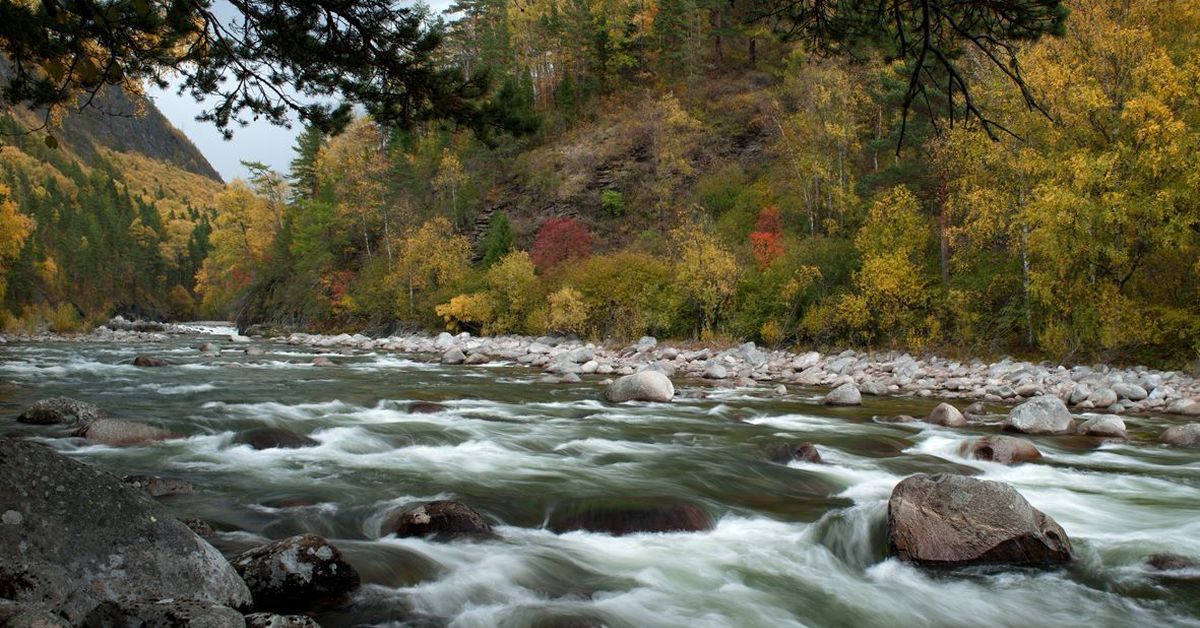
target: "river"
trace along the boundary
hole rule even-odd
[[[997,431],[986,425],[954,430],[921,424],[878,424],[874,415],[927,414],[934,400],[868,397],[860,408],[822,407],[822,391],[797,389],[782,399],[765,389],[712,391],[707,398],[615,406],[600,401],[600,376],[585,376],[581,384],[538,384],[539,372],[514,365],[444,366],[418,356],[377,353],[333,354],[333,367],[313,367],[311,350],[260,341],[267,355],[251,357],[229,342],[220,358],[202,357],[195,346],[214,337],[194,335],[146,345],[54,342],[0,345],[0,430],[33,434],[60,451],[119,475],[145,473],[187,479],[202,492],[162,499],[175,512],[209,521],[220,533],[211,541],[228,555],[289,535],[312,531],[334,541],[363,576],[364,585],[349,606],[316,617],[323,626],[792,626],[1200,626],[1200,574],[1167,580],[1142,567],[1147,556],[1161,551],[1200,557],[1200,462],[1195,451],[1144,443],[1172,420],[1159,417],[1126,417],[1135,444],[1105,443],[1074,437],[1031,437],[1045,456],[1040,462],[1012,467],[965,459],[955,453],[962,439]],[[988,569],[927,572],[885,557],[886,500],[897,481],[918,472],[954,472],[1007,482],[1062,525],[1073,541],[1076,557],[1068,567],[1048,570]],[[716,522],[711,532],[609,536],[585,532],[554,534],[543,527],[553,506],[566,501],[664,499],[688,500],[705,508]],[[55,437],[11,420],[34,400],[59,394],[94,402],[118,418],[155,423],[187,437],[146,446],[115,448]],[[383,517],[397,506],[431,499],[458,499],[472,506],[496,524],[497,539],[444,543],[380,536]],[[230,442],[237,431],[260,426],[285,427],[320,441],[316,447],[257,451]],[[781,441],[816,443],[824,463],[772,464],[762,447]],[[407,405],[417,400],[443,402],[449,410],[434,414],[409,414]],[[136,354],[151,354],[178,363],[158,369],[129,365]],[[686,393],[699,382],[675,382]]]

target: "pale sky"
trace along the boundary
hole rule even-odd
[[[166,90],[150,89],[149,93],[160,111],[177,127],[185,133],[227,182],[236,177],[246,177],[246,170],[239,161],[258,161],[266,164],[279,172],[286,173],[294,154],[291,150],[301,125],[295,123],[291,129],[275,126],[265,121],[252,122],[248,127],[235,127],[233,139],[226,141],[212,123],[202,123],[194,119],[205,107],[186,95],[179,96],[170,88]],[[426,0],[427,4],[436,12],[444,11],[450,4],[452,0]]]

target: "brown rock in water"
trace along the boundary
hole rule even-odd
[[[326,357],[322,356],[318,356],[311,361],[311,365],[315,366],[324,367],[328,367],[336,365],[332,360]]]
[[[585,502],[555,509],[550,518],[549,529],[557,533],[579,530],[584,530],[620,536],[633,533],[654,532],[690,532],[710,530],[713,522],[705,509],[693,504],[677,502],[602,502]]]
[[[964,457],[1010,465],[1038,460],[1042,457],[1040,451],[1030,442],[1019,438],[1001,435],[994,435],[980,438],[962,443],[958,453]]]
[[[941,403],[931,411],[926,420],[927,423],[948,427],[964,427],[969,424],[961,412],[953,406],[947,403]]]
[[[877,417],[877,421],[885,423],[909,423],[917,421],[915,417],[908,415],[894,415],[892,416],[885,416]]]
[[[389,514],[383,525],[383,533],[388,534],[395,534],[399,537],[433,536],[434,540],[450,540],[462,537],[487,537],[492,535],[491,525],[477,512],[468,506],[459,502],[450,500],[440,500],[399,509]]]
[[[159,497],[173,495],[193,494],[196,488],[190,483],[183,480],[149,475],[135,474],[137,475],[127,475],[122,478],[122,482],[134,488],[141,489],[152,497]]]
[[[1017,491],[1007,484],[950,474],[918,474],[903,480],[894,488],[888,503],[887,531],[889,551],[905,561],[928,566],[959,566],[985,564],[1045,565],[1067,562],[1071,560],[1071,543],[1063,529],[1051,518],[1031,506]]]
[[[139,367],[162,367],[171,365],[172,363],[163,359],[151,356],[139,355],[133,361],[133,365]]]
[[[430,402],[414,402],[408,406],[408,412],[412,414],[430,414],[442,412],[448,410],[448,407],[442,404]]]
[[[1192,423],[1190,424],[1174,426],[1167,429],[1161,434],[1159,439],[1162,443],[1175,446],[1195,446],[1200,445],[1200,423]]]
[[[244,552],[230,561],[251,591],[254,610],[283,613],[325,610],[341,605],[360,584],[360,576],[354,568],[344,560],[341,551],[322,537],[312,534],[305,534],[285,539]]]
[[[293,449],[318,445],[319,442],[309,437],[281,428],[265,427],[256,428],[240,433],[233,438],[233,444],[246,444],[257,450],[262,450],[276,448],[289,448]]]
[[[1149,556],[1146,561],[1146,565],[1154,570],[1163,571],[1176,571],[1196,569],[1200,569],[1200,561],[1180,555],[1167,553],[1161,553]]]
[[[111,419],[100,419],[85,426],[76,431],[75,435],[93,441],[109,445],[133,445],[165,440],[176,436],[172,433],[164,429],[141,423]]]
[[[803,443],[796,445],[789,443],[772,443],[765,448],[768,457],[773,463],[786,464],[794,460],[815,463],[821,463],[821,456],[815,445],[811,443]]]
[[[65,424],[72,427],[82,427],[94,421],[108,417],[107,413],[93,404],[65,397],[57,397],[37,401],[16,418],[18,422],[41,425],[56,424]]]

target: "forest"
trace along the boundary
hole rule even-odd
[[[983,49],[963,49],[954,64],[971,86],[971,99],[910,98],[912,68],[877,48],[832,51],[781,36],[755,15],[755,3],[696,0],[460,0],[443,15],[424,16],[442,35],[440,61],[491,83],[507,124],[471,127],[431,119],[408,125],[381,123],[362,113],[337,135],[310,126],[300,135],[288,173],[252,164],[252,177],[225,185],[164,173],[155,185],[132,173],[148,167],[129,154],[112,153],[83,168],[32,138],[1,150],[0,259],[8,324],[19,325],[40,307],[62,319],[100,317],[125,307],[159,316],[232,318],[243,327],[337,331],[452,330],[483,334],[577,334],[584,338],[622,340],[648,335],[705,341],[752,340],[767,346],[860,347],[1182,366],[1195,360],[1200,347],[1200,7],[1190,0],[1071,0],[1063,34],[1021,44],[1019,83]],[[929,81],[951,83],[961,77],[933,69]]]

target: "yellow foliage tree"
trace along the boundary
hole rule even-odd
[[[432,292],[461,281],[469,269],[470,243],[467,238],[455,234],[449,221],[441,216],[427,222],[399,242],[397,258],[388,279],[391,284],[406,294],[407,315],[413,315],[416,310],[416,299],[418,294]]]
[[[711,335],[724,307],[734,295],[742,271],[733,254],[709,231],[701,225],[691,223],[672,230],[672,240],[678,248],[674,267],[676,283],[682,295],[690,304],[697,319],[698,333],[704,336]]]
[[[8,274],[8,262],[18,255],[24,245],[26,238],[32,233],[35,223],[33,219],[22,214],[9,196],[10,192],[8,186],[0,185],[0,299],[6,291],[5,279]]]

